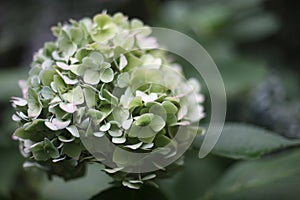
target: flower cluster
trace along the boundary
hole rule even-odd
[[[68,24],[60,24],[52,29],[57,39],[53,42],[49,42],[36,53],[27,81],[20,81],[23,97],[12,97],[12,104],[16,111],[12,119],[20,124],[13,137],[20,141],[20,151],[29,160],[23,165],[28,166],[37,166],[44,169],[51,175],[55,174],[68,179],[83,176],[86,163],[93,162],[100,162],[108,157],[105,153],[95,152],[85,145],[83,138],[87,137],[95,141],[102,138],[106,138],[117,147],[130,152],[149,152],[162,148],[171,142],[179,127],[188,127],[198,122],[204,115],[202,106],[203,96],[199,93],[200,87],[195,79],[185,80],[180,67],[169,60],[164,51],[160,50],[155,38],[151,37],[151,28],[143,25],[138,19],[128,20],[126,16],[119,13],[112,16],[103,13],[95,16],[93,20],[86,18],[79,21],[70,20]],[[131,163],[116,150],[110,149],[114,166],[107,166],[104,170],[116,180],[122,181],[123,185],[133,188],[137,188],[144,182],[156,177],[160,172],[142,173],[133,173],[121,171]],[[171,151],[163,154],[170,157]],[[179,161],[172,165],[180,165]]]

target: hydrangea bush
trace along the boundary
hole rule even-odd
[[[126,151],[139,153],[150,152],[161,149],[171,143],[174,150],[179,146],[172,140],[180,127],[197,127],[199,120],[204,117],[202,105],[203,97],[200,93],[200,86],[195,79],[185,80],[180,66],[172,62],[165,52],[159,49],[156,39],[150,36],[151,28],[143,25],[141,21],[136,19],[130,20],[125,16],[119,13],[112,16],[103,13],[97,15],[92,19],[86,18],[79,21],[70,20],[68,24],[60,24],[52,29],[56,41],[48,42],[35,55],[29,74],[28,81],[19,81],[23,97],[12,97],[12,104],[16,111],[12,119],[20,124],[13,137],[20,142],[20,151],[27,159],[24,167],[35,166],[45,170],[50,176],[55,175],[61,176],[66,180],[83,176],[87,163],[104,163],[110,152],[112,165],[106,166],[104,171],[113,177],[115,181],[131,188],[139,188],[141,184],[160,176],[165,176],[175,168],[183,164],[183,158],[166,167],[161,167],[156,171],[141,173],[132,173],[122,170],[136,162],[123,157],[121,153],[110,146],[107,152],[98,152],[83,143],[85,137],[94,142],[102,138],[107,138],[110,143]],[[169,149],[162,154],[166,157],[171,157],[175,154]],[[102,148],[105,144],[98,144]]]

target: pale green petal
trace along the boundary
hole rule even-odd
[[[98,84],[100,81],[100,72],[95,70],[93,70],[89,69],[85,71],[83,78],[84,82],[89,84],[94,85]]]
[[[101,72],[100,76],[100,80],[105,83],[108,83],[113,81],[114,77],[114,73],[112,69],[111,68],[107,68],[102,71]]]
[[[38,117],[40,114],[42,110],[42,105],[39,98],[37,94],[33,89],[29,88],[28,91],[28,101],[27,99],[28,105],[28,116],[31,117]]]
[[[129,73],[125,72],[125,73],[120,74],[117,79],[117,85],[121,88],[123,88],[129,86],[130,82],[130,77]]]
[[[166,111],[168,115],[169,114],[176,114],[178,110],[178,109],[174,104],[169,101],[164,101],[162,104],[162,105]]]
[[[141,115],[143,116],[138,117],[135,123],[137,126],[146,126],[150,124],[154,116],[152,113],[149,113],[145,114]]]
[[[166,124],[164,120],[160,116],[154,115],[152,120],[149,126],[151,127],[153,131],[158,132],[162,130]]]

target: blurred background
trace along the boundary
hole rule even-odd
[[[84,17],[91,17],[105,9],[111,14],[120,11],[132,18],[136,17],[141,19],[148,25],[169,28],[180,31],[190,36],[201,43],[215,61],[223,77],[226,89],[228,101],[227,121],[245,122],[255,124],[274,131],[286,137],[293,138],[300,138],[300,83],[300,53],[300,1],[294,0],[157,0],[89,0],[82,1],[70,0],[61,1],[57,0],[47,1],[43,0],[0,0],[0,106],[1,110],[0,119],[0,200],[11,199],[43,199],[47,200],[72,199],[87,199],[104,189],[109,188],[110,178],[101,172],[98,166],[91,165],[85,178],[66,183],[57,177],[50,182],[43,173],[37,170],[22,170],[23,159],[18,152],[18,144],[10,138],[16,126],[11,119],[13,111],[9,101],[11,96],[21,95],[16,81],[26,78],[34,52],[43,46],[44,42],[54,39],[49,28],[59,22],[67,22],[70,18],[77,19]],[[185,168],[173,177],[160,183],[161,187],[160,192],[168,199],[186,199],[193,200],[202,198],[228,169],[235,165],[235,161],[211,156],[201,160],[197,159],[197,152],[192,150],[187,155],[187,160]],[[280,189],[284,190],[291,187],[299,186],[287,181]],[[187,76],[192,76],[192,71],[187,66],[185,70]],[[176,60],[184,66],[188,64],[183,60]],[[272,189],[271,185],[263,190],[267,191]]]

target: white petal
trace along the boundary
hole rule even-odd
[[[59,119],[55,118],[52,120],[52,124],[57,127],[58,131],[59,130],[66,128],[70,123],[70,120],[66,121],[63,121]]]
[[[148,175],[142,178],[143,181],[148,180],[154,179],[156,176],[155,174],[152,174]]]
[[[112,142],[116,144],[121,144],[126,142],[126,138],[114,138],[116,137],[112,138]]]
[[[120,57],[119,69],[121,70],[125,68],[127,66],[128,62],[125,56],[122,54]]]
[[[12,103],[13,103],[18,106],[23,106],[27,105],[27,100],[23,99],[24,98],[12,97]]]
[[[79,132],[76,126],[72,125],[66,128],[74,137],[79,138],[80,136]]]
[[[127,145],[123,147],[129,148],[133,150],[135,150],[139,148],[143,145],[143,142],[142,142],[135,144],[131,145]]]
[[[103,132],[96,132],[92,134],[96,137],[102,137],[106,134]]]
[[[125,121],[122,123],[122,129],[123,127],[126,131],[127,130],[131,127],[133,120],[134,119],[129,119]]]
[[[63,62],[56,62],[56,65],[60,68],[64,70],[70,70],[70,66]]]
[[[110,123],[105,123],[107,124],[102,125],[99,130],[103,132],[108,131],[110,129],[111,125]]]
[[[76,105],[72,103],[65,103],[63,102],[59,104],[59,106],[60,108],[68,113],[74,113],[77,109]]]
[[[19,117],[15,114],[12,115],[12,120],[17,122],[21,121],[21,118]]]
[[[142,149],[146,150],[151,149],[154,145],[154,143],[148,143],[150,144],[146,144],[141,147]]]
[[[54,131],[58,130],[56,126],[50,122],[45,122],[45,124],[49,129]]]
[[[108,169],[103,169],[103,171],[105,171],[109,173],[115,173],[122,170],[123,169],[125,168],[121,167],[120,168]]]

